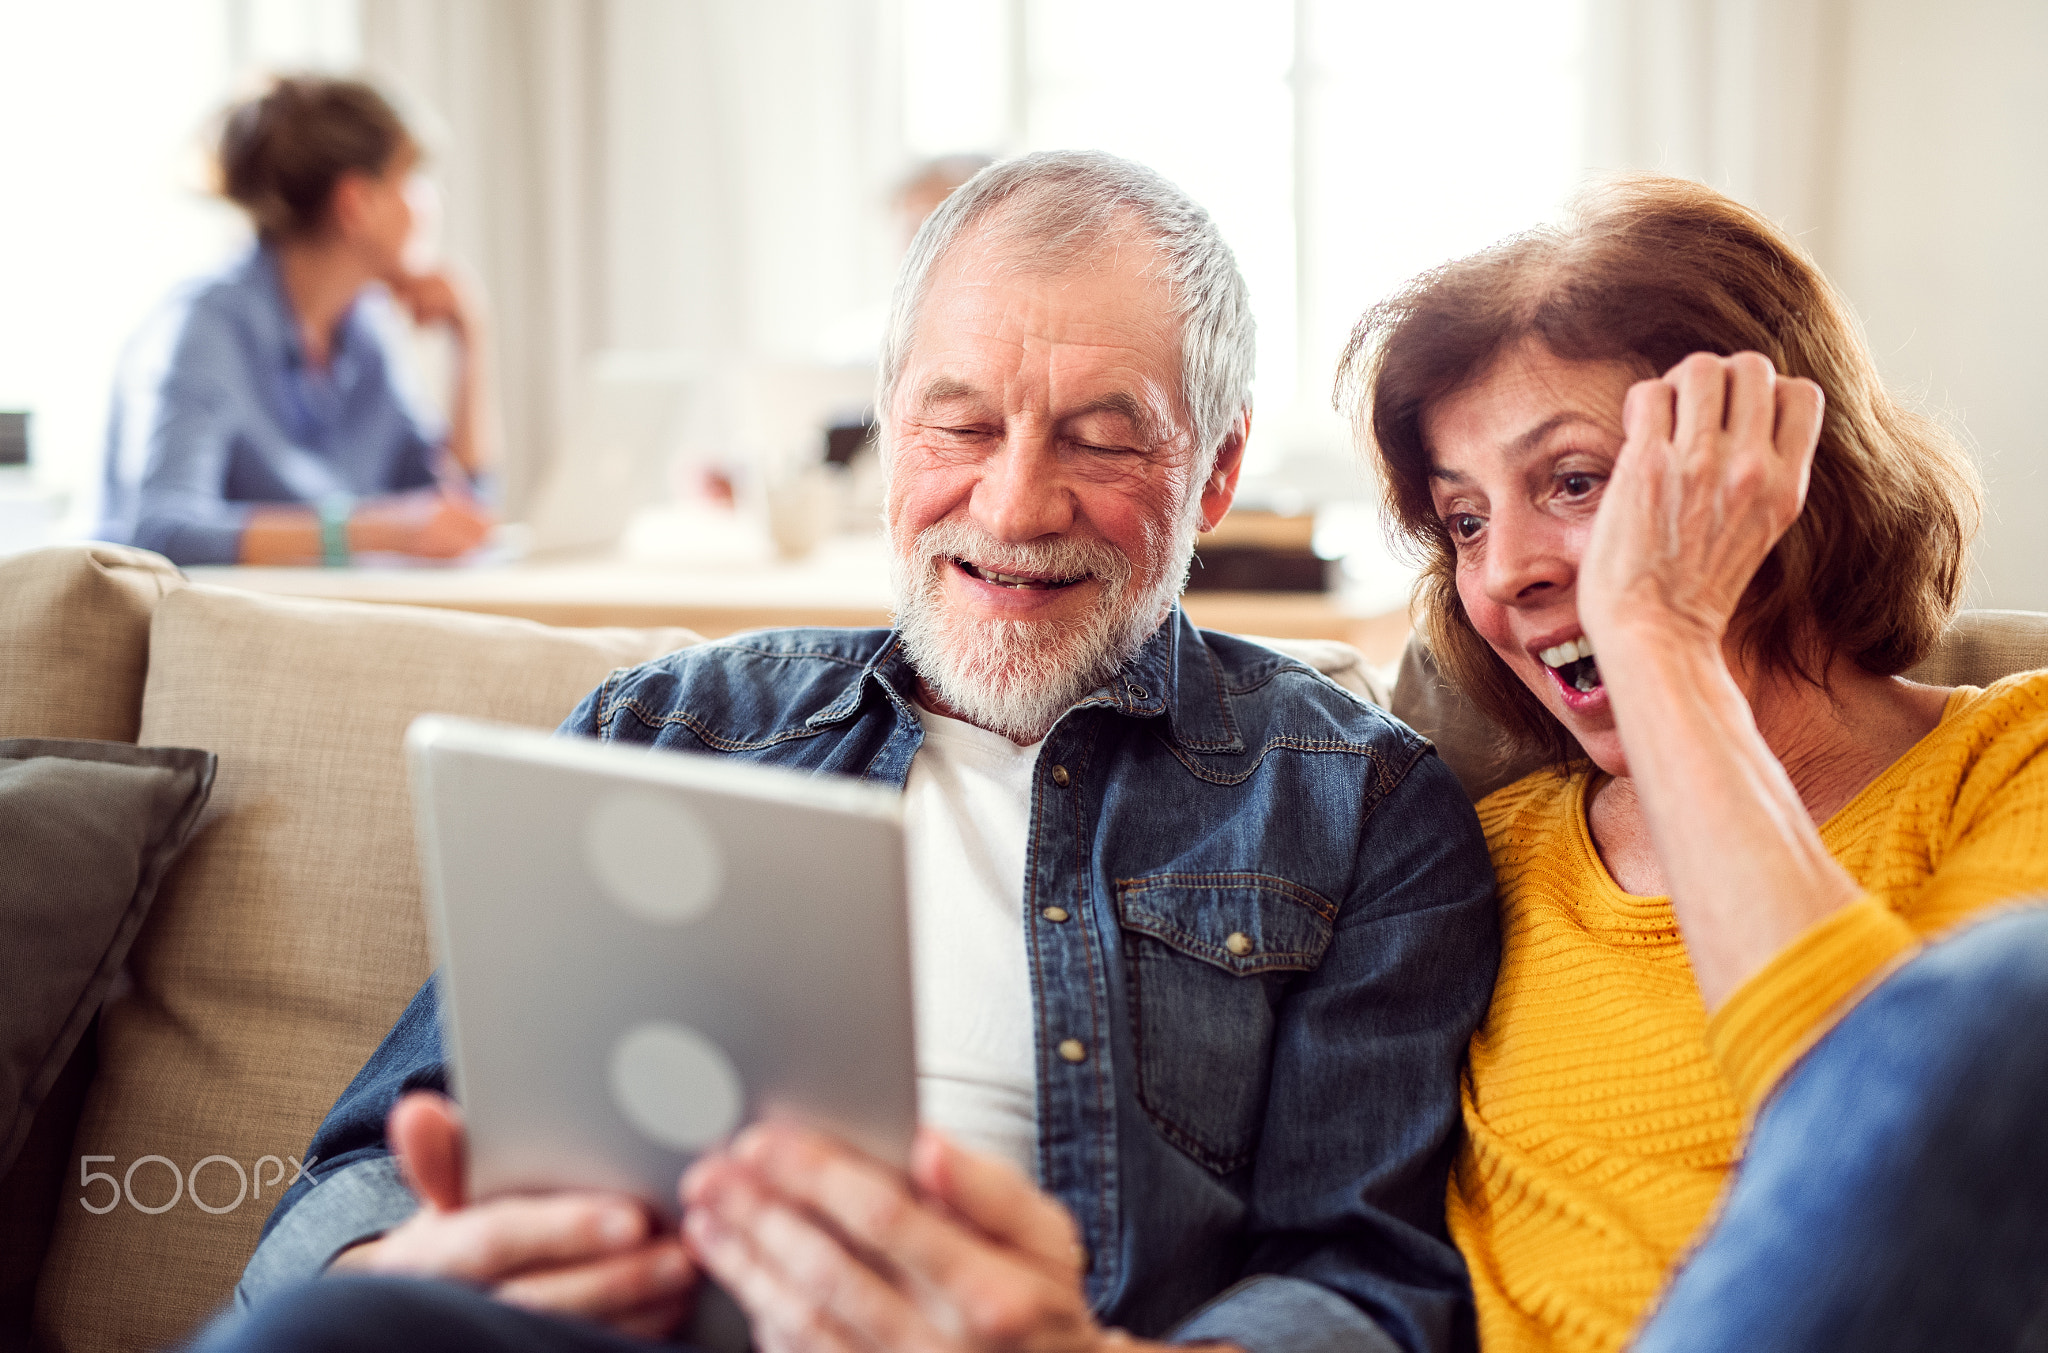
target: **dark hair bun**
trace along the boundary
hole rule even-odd
[[[316,76],[295,76],[276,79],[264,94],[231,107],[221,134],[218,158],[222,194],[248,212],[260,238],[269,241],[304,236],[321,230],[335,185],[345,172],[381,174],[411,138],[391,104],[374,88],[364,82]]]

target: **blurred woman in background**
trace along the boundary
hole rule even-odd
[[[420,157],[418,145],[389,103],[367,84],[318,76],[278,79],[264,94],[230,109],[218,148],[219,188],[252,220],[256,246],[221,273],[185,286],[147,322],[123,355],[110,421],[101,537],[159,551],[179,564],[341,564],[360,551],[451,558],[480,544],[493,522],[476,491],[492,460],[485,409],[484,331],[476,308],[444,272],[410,272],[404,259],[415,221],[407,190]],[[451,413],[443,429],[404,387],[394,300],[418,323],[448,326],[457,354]]]

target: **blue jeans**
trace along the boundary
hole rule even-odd
[[[1879,987],[1821,1041],[1779,1090],[1760,1118],[1717,1222],[1674,1280],[1636,1345],[1636,1353],[1767,1353],[1845,1349],[1868,1353],[1958,1349],[2048,1353],[2048,909],[2034,907],[1984,921],[1933,947]],[[205,1353],[260,1349],[369,1350],[410,1345],[533,1353],[607,1353],[630,1346],[595,1329],[516,1312],[458,1287],[405,1280],[322,1279],[215,1328]]]
[[[1827,1035],[1787,1079],[1760,1115],[1715,1223],[1673,1280],[1634,1346],[1636,1353],[1777,1353],[1781,1350],[2048,1350],[2048,910],[2037,906],[1985,920],[1936,945],[1878,987]]]
[[[192,1353],[242,1353],[255,1350],[291,1350],[295,1353],[370,1353],[374,1350],[432,1349],[442,1353],[643,1353],[650,1346],[585,1322],[551,1318],[510,1306],[471,1288],[441,1281],[339,1274],[308,1281],[251,1311],[225,1314],[198,1338]]]

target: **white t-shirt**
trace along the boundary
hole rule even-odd
[[[1040,744],[1020,747],[1002,735],[920,709],[925,737],[907,776],[904,806],[914,959],[920,1117],[968,1147],[1014,1161],[1028,1178],[1036,1178],[1037,1142],[1034,1024],[1023,917],[1023,870],[1034,770]]]

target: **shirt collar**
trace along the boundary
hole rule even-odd
[[[304,367],[304,351],[298,326],[283,285],[278,258],[273,249],[260,243],[251,248],[238,270],[248,291],[260,300],[260,321],[268,331],[267,337],[274,350],[286,354],[286,368],[295,370]]]
[[[1227,700],[1223,676],[1216,659],[1178,603],[1165,620],[1115,676],[1090,699],[1107,698],[1118,712],[1130,717],[1166,717],[1170,737],[1184,749],[1204,751],[1240,751],[1244,748]]]
[[[274,248],[260,243],[253,247],[244,272],[264,298],[266,315],[275,341],[286,355],[286,370],[309,376],[314,375],[307,359],[301,329],[283,283],[279,260]],[[354,373],[357,328],[362,322],[362,297],[360,293],[337,322],[327,375],[338,384],[346,384]]]

